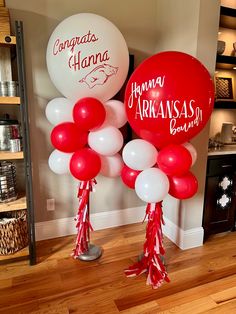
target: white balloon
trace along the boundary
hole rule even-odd
[[[52,125],[56,125],[65,122],[73,122],[73,113],[72,115],[74,104],[70,100],[63,97],[58,97],[60,98],[55,98],[48,102],[45,113],[48,120]]]
[[[135,170],[143,170],[151,167],[156,164],[158,152],[154,145],[144,140],[140,139],[136,139],[127,143],[124,148],[122,153],[123,159],[126,165],[131,168]]]
[[[118,100],[108,100],[104,105],[106,112],[106,118],[104,124],[108,124],[113,126],[119,129],[120,128],[127,122],[127,117],[124,103]]]
[[[100,174],[102,174],[104,176],[113,178],[114,177],[120,176],[120,174],[124,164],[121,155],[118,153],[113,156],[100,156],[101,162],[101,167]]]
[[[125,81],[128,72],[129,62],[129,55],[127,46],[123,36],[116,26],[104,17],[89,13],[81,13],[69,17],[64,20],[56,27],[51,36],[48,43],[46,57],[48,71],[52,81],[58,90],[66,97],[75,101],[84,97],[93,97],[102,101],[106,101],[114,96],[120,89]]]
[[[49,157],[48,163],[50,168],[54,173],[59,174],[65,174],[70,173],[69,166],[70,160],[73,154],[74,153],[66,153],[56,150],[54,150]]]
[[[123,137],[121,132],[116,128],[112,126],[106,126],[94,131],[89,133],[88,139],[88,143],[91,148],[98,153],[102,155],[108,156],[112,156],[114,155],[122,148],[123,144]]]
[[[188,150],[191,155],[192,159],[192,163],[191,165],[192,167],[195,163],[197,159],[197,152],[195,148],[191,143],[187,142],[181,145],[183,146]]]
[[[168,178],[164,172],[157,168],[150,168],[141,172],[137,177],[135,183],[135,189],[136,193],[140,199],[146,202],[150,203],[154,203],[162,201],[168,193],[169,189],[169,182]]]

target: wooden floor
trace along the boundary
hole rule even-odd
[[[161,288],[153,290],[150,286],[146,286],[146,279],[144,274],[137,278],[126,278],[122,272],[125,268],[137,260],[137,256],[141,253],[144,240],[145,226],[141,223],[122,227],[93,232],[92,237],[92,243],[102,246],[104,251],[102,256],[99,260],[91,262],[81,262],[70,257],[74,237],[67,237],[39,242],[37,247],[38,257],[38,265],[29,267],[27,260],[0,265],[0,313],[8,314],[13,313],[32,313],[36,314],[47,313],[57,314],[76,313],[115,313],[131,314],[142,313],[219,313],[223,314],[236,313],[236,232],[224,234],[209,239],[203,247],[182,251],[172,244],[169,240],[165,239],[166,255],[165,261],[171,282],[163,284]]]

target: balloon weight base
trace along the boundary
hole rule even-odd
[[[82,254],[75,258],[83,261],[92,261],[98,259],[100,256],[101,258],[102,252],[102,248],[98,246],[91,244],[89,244],[89,248],[88,251]]]

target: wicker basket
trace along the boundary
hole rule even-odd
[[[28,245],[27,219],[26,218],[26,210],[22,210],[20,211],[16,211],[1,213],[0,218],[0,255],[9,255],[15,253]]]

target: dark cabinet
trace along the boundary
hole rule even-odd
[[[233,230],[235,226],[236,197],[236,155],[223,155],[219,156],[212,156],[208,158],[207,171],[206,185],[205,190],[205,197],[203,218],[204,238],[206,239],[209,235],[226,231]]]

